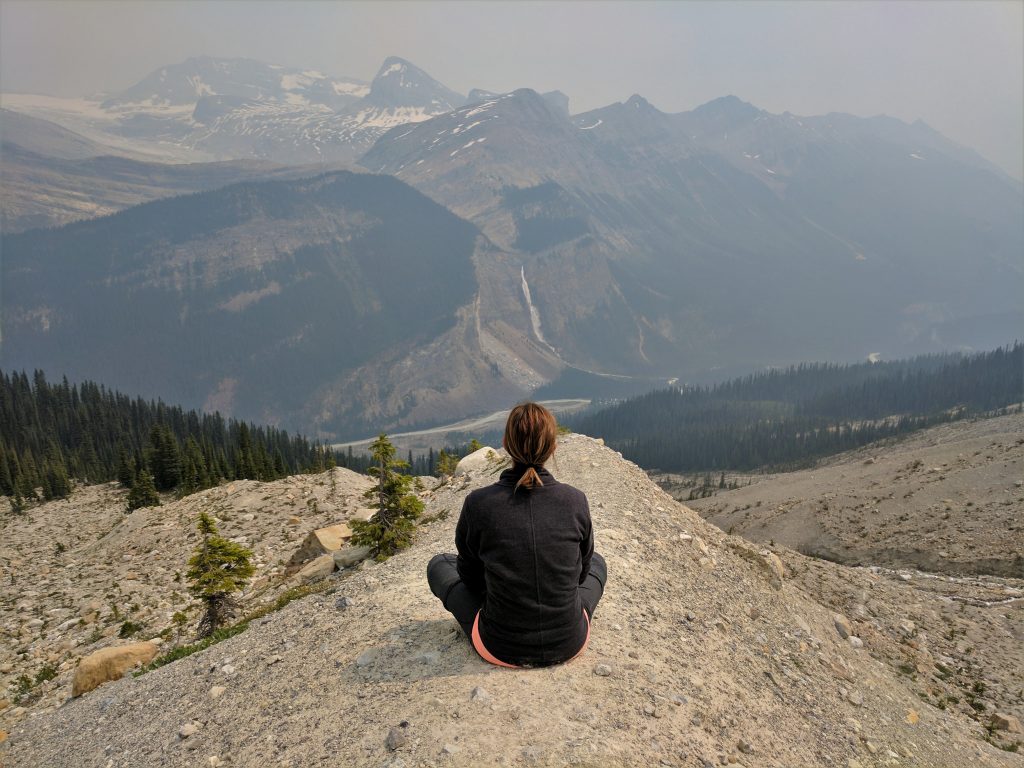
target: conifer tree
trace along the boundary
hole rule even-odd
[[[368,521],[353,520],[350,524],[353,529],[352,544],[371,547],[371,553],[377,561],[382,561],[411,544],[416,522],[423,509],[423,504],[411,491],[412,478],[397,471],[407,466],[405,461],[395,459],[396,451],[385,434],[381,433],[371,446],[373,464],[367,472],[377,480],[376,486],[367,490],[365,496],[377,510]]]
[[[441,478],[453,476],[458,463],[458,459],[454,456],[447,453],[446,449],[441,449],[436,460],[436,475]]]
[[[129,512],[145,507],[160,506],[160,499],[152,475],[144,469],[136,477],[135,482],[128,495],[127,508]]]
[[[119,451],[117,471],[117,480],[124,488],[130,488],[135,484],[136,472],[135,462],[127,449],[122,446]]]
[[[199,637],[208,637],[229,620],[238,606],[233,594],[243,589],[255,570],[251,562],[253,553],[245,547],[221,537],[212,518],[202,511],[197,526],[203,538],[189,561],[189,569],[186,575],[190,583],[189,591],[205,603],[205,610],[198,627]]]

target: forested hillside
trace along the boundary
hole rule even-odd
[[[271,480],[300,472],[319,471],[337,464],[363,470],[366,459],[329,451],[322,445],[273,427],[259,426],[211,414],[128,396],[88,381],[80,385],[48,383],[42,371],[36,371],[31,379],[25,372],[0,373],[0,494],[11,496],[18,507],[23,501],[36,499],[39,488],[44,498],[61,498],[69,494],[71,478],[87,483],[119,480],[126,486],[134,485],[141,476],[150,476],[155,490],[191,493],[226,479]]]
[[[1024,397],[1024,347],[1019,343],[982,354],[926,356],[904,361],[848,365],[809,364],[752,375],[707,388],[672,388],[656,391],[569,422],[574,430],[601,437],[645,468],[669,471],[748,470],[766,466],[799,465],[813,459],[946,421],[1017,405]]]
[[[383,407],[372,391],[392,383],[384,376],[369,376],[367,366],[386,366],[450,331],[458,322],[457,310],[474,300],[473,256],[478,230],[394,178],[338,172],[304,180],[249,183],[144,204],[101,219],[3,237],[2,367],[60,372],[75,381],[98,380],[111,387],[260,423],[278,423],[320,437],[336,435],[343,425],[369,432],[384,420],[368,410]],[[394,404],[397,409],[413,407],[412,397]],[[414,403],[426,411],[422,392]]]

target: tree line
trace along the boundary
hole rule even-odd
[[[799,467],[813,460],[951,420],[1018,406],[1024,397],[1024,346],[1019,343],[975,355],[952,354],[927,356],[901,361],[844,365],[808,364],[755,374],[708,387],[674,387],[653,392],[568,421],[573,430],[602,437],[626,457],[647,468],[679,472]]]
[[[65,379],[55,384],[48,382],[43,372],[36,370],[31,378],[24,372],[0,372],[0,494],[11,497],[17,507],[28,500],[64,498],[71,492],[71,481],[93,483],[117,480],[128,487],[152,485],[152,491],[174,491],[181,495],[212,487],[223,480],[242,479],[272,480],[300,472],[319,472],[338,465],[364,472],[371,459],[367,456],[336,452],[323,445],[279,429],[167,405],[161,401],[133,398],[89,381],[74,386]],[[150,493],[149,487],[142,487],[139,494]]]

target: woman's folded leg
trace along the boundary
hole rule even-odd
[[[428,565],[427,572],[428,583],[432,592],[459,623],[467,637],[471,637],[473,622],[482,605],[482,598],[474,593],[462,582],[457,569],[457,556],[449,553],[434,555]]]
[[[579,586],[579,593],[584,607],[588,615],[592,620],[598,603],[602,596],[607,578],[607,563],[600,554],[595,552],[592,556],[589,572],[583,583]]]

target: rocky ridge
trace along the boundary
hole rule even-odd
[[[1021,765],[1021,757],[986,743],[987,729],[956,706],[938,707],[923,700],[910,679],[892,668],[884,649],[906,643],[899,613],[920,614],[919,634],[927,627],[928,595],[909,591],[900,580],[808,559],[781,548],[769,553],[715,528],[655,486],[643,471],[597,441],[576,435],[563,438],[549,467],[556,477],[588,493],[599,549],[609,562],[610,579],[586,654],[569,664],[542,670],[503,670],[480,661],[426,585],[424,571],[430,555],[451,548],[455,521],[467,491],[492,482],[498,466],[485,465],[425,495],[427,522],[415,546],[382,564],[365,564],[334,575],[333,591],[292,603],[236,637],[141,677],[113,682],[62,707],[15,722],[0,754],[16,765],[343,765],[592,765],[903,766]],[[871,617],[839,612],[819,594],[836,579],[866,592]],[[1004,632],[1021,625],[1019,604],[995,621]],[[994,702],[1009,719],[1020,715],[1020,702]],[[1011,675],[1020,676],[1020,658],[1002,660]]]
[[[77,489],[69,500],[46,503],[17,516],[6,509],[0,516],[3,544],[0,550],[4,589],[0,599],[0,687],[0,697],[17,696],[19,677],[34,680],[56,673],[23,692],[24,700],[0,715],[19,716],[18,709],[36,712],[61,704],[70,691],[70,681],[79,660],[90,652],[135,640],[150,639],[159,644],[174,639],[188,640],[199,614],[199,605],[189,596],[183,576],[189,556],[199,540],[195,525],[200,510],[214,515],[222,535],[253,549],[256,575],[240,599],[245,610],[273,601],[295,582],[284,578],[290,558],[309,531],[365,514],[362,492],[372,484],[367,476],[339,468],[317,475],[299,475],[268,483],[242,479],[177,500],[165,498],[163,505],[125,513],[127,492],[113,483]],[[175,626],[173,616],[181,610],[189,619],[186,627]]]
[[[743,478],[742,487],[689,502],[697,512],[723,529],[757,542],[773,541],[804,553],[851,565],[865,564],[893,568],[911,568],[960,576],[987,574],[1024,580],[1024,416],[1020,413],[979,420],[956,422],[927,429],[889,446],[873,445],[823,461],[811,469],[775,475],[756,475]],[[686,490],[667,481],[665,488],[685,498]]]

